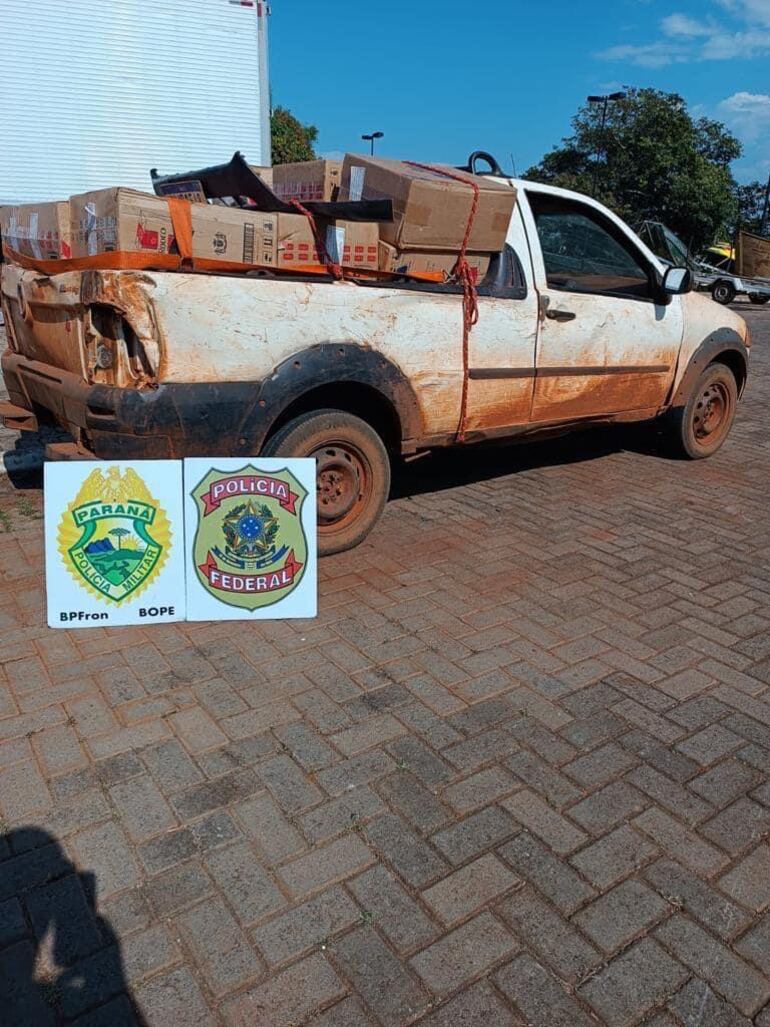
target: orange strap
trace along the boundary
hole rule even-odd
[[[178,197],[168,197],[167,201],[175,239],[181,259],[182,266],[194,267],[192,216],[191,201]]]
[[[480,190],[477,183],[461,175],[442,168],[407,160],[408,165],[466,184],[474,191],[468,220],[457,260],[452,271],[452,276],[460,282],[463,288],[463,329],[462,350],[463,374],[460,416],[455,440],[461,443],[465,441],[466,433],[469,375],[469,338],[471,329],[477,324],[479,316],[478,297],[474,274],[467,261],[466,255],[478,207]]]

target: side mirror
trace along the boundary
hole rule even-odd
[[[665,273],[663,280],[662,286],[665,293],[670,296],[684,294],[692,291],[693,285],[693,277],[691,272],[688,268],[680,267],[669,267]]]

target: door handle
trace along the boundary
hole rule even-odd
[[[561,309],[553,309],[549,308],[545,310],[545,318],[559,322],[565,322],[575,320],[577,315],[573,312]]]

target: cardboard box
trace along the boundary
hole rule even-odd
[[[78,257],[118,251],[161,255],[178,253],[168,203],[164,198],[122,187],[117,187],[70,197],[70,208],[73,231],[73,256]],[[275,266],[276,215],[205,203],[192,203],[193,257],[241,263]]]
[[[301,202],[310,201],[322,201],[329,202],[337,199],[342,170],[342,161],[316,160],[314,161],[277,165],[272,168],[272,180],[273,190],[279,198],[287,202],[295,198]]]
[[[112,252],[147,252],[161,254],[173,253],[173,230],[167,202],[161,197],[123,187],[114,187],[70,196],[70,215],[73,237],[73,257],[77,258]]]
[[[473,200],[472,190],[466,184],[393,160],[348,154],[344,158],[339,200],[371,200],[388,198],[393,201],[394,220],[381,225],[380,238],[401,250],[427,249],[457,252],[462,244]],[[510,186],[488,178],[461,173],[480,187],[479,203],[468,250],[476,252],[498,252],[503,248],[516,198],[516,190]]]
[[[272,188],[273,184],[273,167],[261,166],[255,166],[249,165],[250,170],[259,176],[266,184]]]
[[[288,268],[321,263],[308,219],[302,215],[268,213],[215,204],[195,204],[191,206],[194,258],[270,267]],[[118,251],[163,254],[178,253],[166,199],[126,188],[118,187],[70,197],[70,206],[73,229],[73,257]],[[327,248],[332,258],[349,267],[378,269],[378,224],[336,222],[324,227]]]
[[[69,203],[65,200],[22,205],[0,207],[0,234],[4,243],[21,254],[37,259],[54,259],[69,258],[72,254],[72,239]]]
[[[324,233],[325,245],[330,258],[345,267],[378,270],[378,258],[379,225],[372,223],[337,221],[325,225],[319,221],[319,227]],[[278,218],[278,267],[288,268],[296,266],[322,263],[308,219],[302,215],[280,214]]]
[[[379,249],[379,270],[402,275],[443,273],[445,278],[449,276],[457,262],[458,252],[424,251],[410,250],[402,251],[380,240]],[[487,273],[491,259],[490,254],[476,254],[466,253],[466,259],[474,275],[474,280],[480,283]]]

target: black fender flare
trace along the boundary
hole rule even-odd
[[[422,434],[422,414],[416,395],[404,371],[395,363],[376,350],[354,343],[319,343],[297,352],[283,361],[262,381],[250,412],[241,428],[241,433],[260,449],[273,427],[287,408],[318,387],[339,384],[358,384],[376,391],[390,403],[400,422],[402,443],[420,438]]]
[[[749,364],[749,351],[740,335],[733,328],[720,328],[711,333],[697,348],[690,357],[683,376],[670,401],[670,406],[677,407],[685,405],[695,383],[705,367],[723,354],[737,355],[743,363],[744,371],[743,382],[738,384],[742,393]]]

